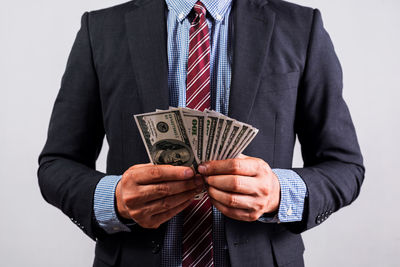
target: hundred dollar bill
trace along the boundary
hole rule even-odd
[[[233,124],[232,128],[225,143],[224,147],[219,157],[219,159],[223,160],[228,158],[227,155],[234,142],[234,141],[240,132],[241,128],[243,128],[243,124],[235,121]]]
[[[205,114],[201,112],[189,109],[183,108],[179,108],[182,110],[184,123],[186,127],[188,136],[192,146],[197,162],[203,162],[203,153],[204,131],[204,126]]]
[[[180,110],[168,110],[136,115],[134,117],[144,143],[151,162],[154,164],[170,164],[176,166],[192,166],[197,170],[198,163],[186,131],[183,116]]]
[[[217,153],[214,155],[214,159],[216,160],[220,160],[222,155],[223,150],[232,130],[232,125],[233,127],[234,120],[229,118],[226,118],[225,128],[224,128],[221,136],[219,145],[217,149]]]
[[[207,161],[210,157],[216,128],[218,120],[218,117],[210,114],[207,114],[205,121],[204,133],[203,148],[203,158],[202,156],[203,161]]]
[[[225,156],[227,158],[232,158],[232,152],[238,148],[241,143],[242,145],[243,139],[245,139],[246,135],[245,135],[248,130],[249,130],[250,126],[251,125],[243,124],[239,132],[230,146],[229,148],[228,146],[227,152]]]
[[[245,145],[247,140],[249,139],[253,132],[252,126],[251,128],[250,126],[244,134],[243,134],[242,138],[238,144],[232,150],[228,156],[230,158],[235,158],[235,156],[237,153],[237,151],[241,149],[241,147]]]
[[[202,162],[203,151],[204,133],[204,123],[206,115],[202,112],[195,110],[187,108],[177,108],[182,111],[183,116],[183,120],[187,131],[188,136],[190,141],[196,158],[198,163]],[[195,199],[198,200],[202,199],[206,191],[205,187],[204,190],[200,193],[195,196]],[[175,108],[170,108],[170,110],[175,110]]]
[[[259,130],[255,128],[253,128],[251,132],[245,141],[236,151],[233,156],[233,158],[235,158],[239,156],[247,147],[256,136],[257,135]]]
[[[225,129],[225,124],[226,122],[224,116],[219,116],[219,117],[215,132],[214,137],[212,148],[210,156],[207,160],[214,160],[217,152],[218,147],[220,143],[220,137],[224,127]]]

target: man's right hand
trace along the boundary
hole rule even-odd
[[[195,195],[203,191],[204,182],[201,176],[196,176],[191,167],[164,165],[143,164],[133,166],[124,173],[116,188],[116,195],[117,207],[119,215],[127,219],[132,219],[141,226],[145,228],[157,228],[163,223],[167,221],[186,208],[192,201]]]

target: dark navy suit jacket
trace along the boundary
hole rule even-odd
[[[342,72],[329,36],[324,29],[319,11],[277,0],[234,0],[232,14],[234,26],[232,82],[229,107],[229,116],[259,128],[260,132],[244,153],[264,159],[273,168],[291,168],[294,144],[297,135],[301,144],[304,168],[294,169],[306,183],[308,193],[302,222],[271,224],[237,221],[226,218],[226,235],[231,266],[302,266],[304,248],[300,233],[321,223],[333,212],[349,204],[358,196],[364,175],[363,163],[351,117],[342,96]],[[121,174],[132,165],[149,161],[139,133],[132,118],[134,114],[168,108],[167,57],[166,5],[164,0],[137,0],[107,9],[86,13],[82,16],[82,25],[72,49],[51,118],[47,142],[39,158],[39,183],[44,199],[59,208],[89,236],[97,242],[94,266],[160,266],[160,251],[165,233],[165,224],[156,230],[147,230],[135,225],[131,233],[105,234],[93,219],[93,194],[98,181],[106,175]],[[106,173],[95,171],[95,164],[105,133],[109,144]]]

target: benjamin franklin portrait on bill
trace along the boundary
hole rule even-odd
[[[151,152],[153,160],[155,164],[167,164],[175,166],[192,166],[194,159],[194,155],[190,147],[189,147],[181,141],[168,139],[169,140],[162,140],[154,144],[153,149]]]

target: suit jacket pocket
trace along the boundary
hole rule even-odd
[[[298,87],[300,75],[300,72],[296,71],[295,72],[283,73],[269,73],[262,77],[260,85],[260,91],[263,92],[278,92],[283,90],[294,89]]]

